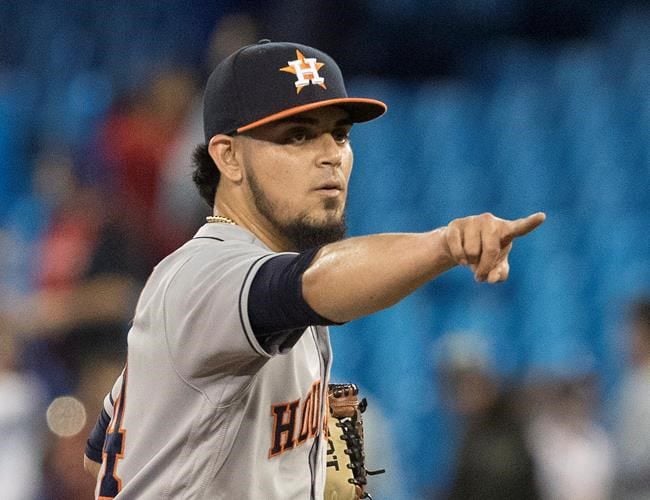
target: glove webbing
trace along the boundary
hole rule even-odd
[[[342,432],[341,439],[345,441],[347,446],[343,453],[349,456],[350,464],[346,466],[351,469],[353,477],[347,481],[358,486],[363,493],[362,499],[372,499],[369,493],[364,490],[367,483],[367,475],[374,475],[384,473],[384,469],[370,471],[365,468],[365,455],[363,445],[363,427],[361,415],[367,409],[367,401],[364,397],[360,402],[356,397],[358,393],[358,387],[354,384],[330,384],[330,393],[338,404],[332,405],[332,414],[338,420],[335,424]]]

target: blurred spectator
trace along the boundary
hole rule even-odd
[[[596,381],[594,375],[580,373],[549,380],[538,379],[530,389],[527,409],[530,413],[530,430],[529,437],[535,461],[538,468],[538,476],[543,500],[605,500],[611,498],[613,481],[613,451],[609,437],[597,422],[594,413],[596,398]]]
[[[526,443],[524,427],[515,406],[516,394],[503,388],[496,373],[491,351],[486,339],[474,333],[449,333],[439,346],[444,350],[441,371],[443,390],[450,408],[461,420],[464,432],[459,449],[453,482],[445,498],[461,500],[520,499],[534,500],[539,497],[532,458]]]
[[[33,262],[37,259],[36,250],[37,245],[49,223],[51,211],[57,208],[69,194],[75,181],[71,157],[64,148],[42,147],[38,152],[34,160],[34,169],[31,175],[31,190],[18,197],[9,210],[5,222],[5,232],[0,244],[0,285],[7,294],[4,298],[5,305],[10,298],[9,294],[19,295],[31,293],[36,283],[36,270]]]
[[[0,426],[11,439],[3,440],[9,447],[0,446],[0,476],[5,472],[12,474],[10,486],[30,488],[25,494],[2,487],[2,498],[60,500],[92,497],[94,482],[84,471],[79,455],[84,446],[91,421],[87,420],[87,413],[95,415],[99,412],[102,396],[123,365],[126,346],[126,325],[132,313],[136,293],[149,270],[142,261],[142,251],[113,206],[104,199],[102,190],[80,183],[71,155],[59,148],[42,147],[35,163],[32,192],[15,206],[12,222],[7,227],[3,248],[15,248],[9,268],[16,277],[22,273],[21,279],[10,279],[4,285],[8,293],[3,294],[0,310],[4,310],[6,317],[0,318],[0,326],[11,323],[23,337],[22,362],[42,383],[42,402],[15,368],[13,349],[4,349],[0,369],[0,397],[5,401],[0,412]],[[9,347],[8,334],[0,331],[0,343]],[[45,446],[33,440],[42,434],[48,438]],[[4,450],[11,450],[13,457],[5,459]],[[45,434],[46,415],[50,433]],[[3,476],[0,480],[0,488],[6,482]],[[44,478],[41,492],[41,474]]]
[[[97,153],[109,179],[109,190],[114,209],[119,209],[120,217],[133,238],[140,239],[150,268],[184,241],[184,234],[160,213],[158,202],[163,163],[176,139],[179,128],[196,92],[194,77],[190,71],[179,68],[173,68],[157,75],[140,94],[115,106],[100,129],[96,147]]]
[[[191,237],[202,222],[204,217],[211,214],[203,200],[199,196],[192,178],[191,158],[196,145],[205,142],[203,127],[203,91],[197,88],[190,105],[174,139],[163,158],[162,161],[157,209],[164,219],[185,233],[187,238]],[[243,46],[253,43],[257,40],[257,27],[252,17],[244,13],[226,15],[220,18],[214,29],[204,57],[204,63],[201,69],[205,80],[220,61]]]
[[[15,333],[10,324],[9,318],[0,316],[0,402],[0,436],[0,490],[4,499],[13,500],[31,500],[35,498],[41,482],[41,464],[43,449],[44,424],[43,411],[43,395],[37,382],[18,366],[19,348]]]
[[[19,331],[28,337],[24,352],[24,362],[41,376],[52,397],[76,387],[82,363],[92,353],[124,353],[126,326],[131,314],[136,292],[149,269],[142,263],[142,252],[113,209],[95,188],[81,185],[75,174],[73,162],[60,156],[51,156],[48,161],[38,161],[33,194],[41,196],[49,192],[47,207],[42,210],[47,216],[31,242],[31,251],[22,257],[28,261],[30,285],[21,290],[14,288],[5,297],[4,306]],[[26,217],[24,223],[35,223]],[[48,152],[43,152],[40,157],[48,157]]]
[[[617,411],[616,428],[615,436],[618,456],[617,482],[616,499],[625,500],[650,499],[650,297],[638,300],[632,307],[630,317],[629,353],[630,369],[624,379],[620,392],[620,400]]]

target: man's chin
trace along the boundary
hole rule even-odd
[[[347,227],[344,216],[322,222],[312,221],[301,219],[291,223],[282,228],[283,235],[292,243],[293,250],[298,251],[302,251],[338,241],[345,237],[347,231]]]

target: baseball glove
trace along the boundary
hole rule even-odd
[[[328,426],[327,471],[325,490],[325,500],[349,500],[372,499],[365,490],[367,483],[367,476],[381,473],[385,470],[369,471],[365,468],[364,437],[363,423],[361,415],[365,410],[367,405],[366,399],[358,400],[358,387],[353,384],[330,384],[328,388],[329,410]]]

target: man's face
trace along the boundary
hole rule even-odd
[[[348,184],[353,162],[353,156],[349,140],[349,133],[352,125],[346,112],[337,107],[325,107],[259,127],[241,136],[246,182],[252,202],[258,214],[269,225],[291,244],[293,250],[302,250],[341,239],[345,234],[345,208]]]

